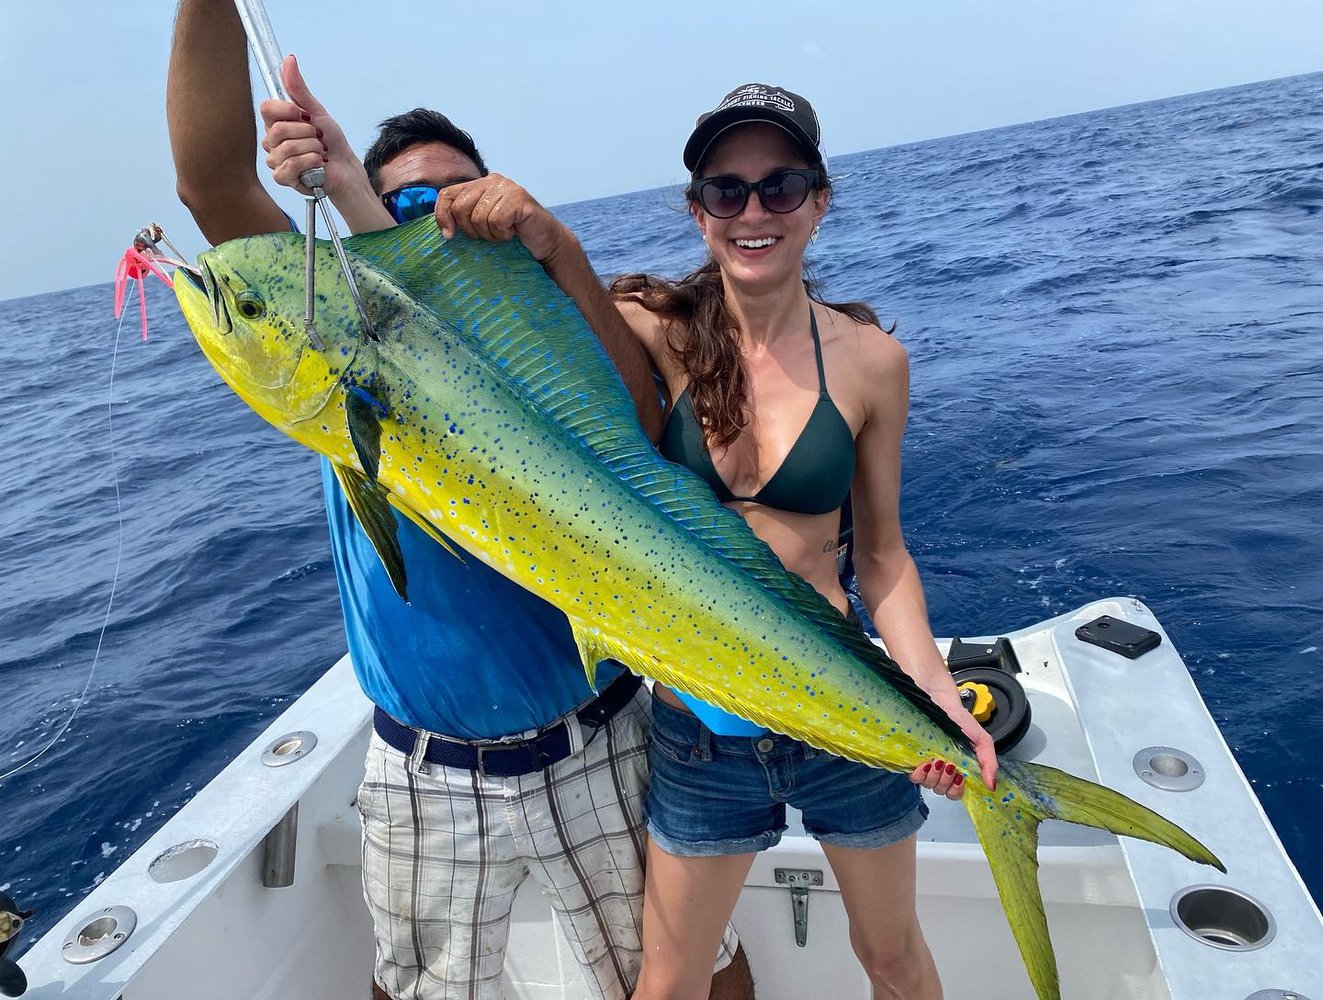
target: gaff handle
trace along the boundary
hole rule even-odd
[[[284,58],[262,0],[235,0],[237,9],[269,97],[274,100],[290,101],[289,96],[280,77],[280,67]],[[307,189],[320,188],[325,182],[324,168],[310,168],[300,174],[300,180]]]
[[[280,66],[283,60],[283,54],[277,42],[267,13],[261,0],[236,0],[236,6],[270,98],[274,100],[288,101],[289,97],[280,78]]]

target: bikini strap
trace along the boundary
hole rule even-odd
[[[819,381],[820,398],[829,398],[825,379],[825,373],[816,318],[811,303],[810,308],[810,321]]]

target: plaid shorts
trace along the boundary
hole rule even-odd
[[[647,741],[650,719],[648,691],[644,689],[577,753],[536,774],[502,778],[434,765],[426,775],[409,766],[406,758],[373,734],[357,802],[363,821],[363,880],[377,943],[375,977],[380,987],[397,1000],[500,1000],[511,909],[516,891],[530,875],[552,905],[593,997],[622,1000],[631,993],[640,967],[643,872],[646,838],[642,808],[647,789]],[[728,964],[738,942],[729,926],[715,969]]]

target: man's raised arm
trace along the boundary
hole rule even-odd
[[[177,14],[167,80],[167,120],[176,173],[176,191],[207,240],[214,245],[241,236],[289,230],[289,221],[259,180],[256,167],[257,144],[253,98],[249,81],[246,37],[233,0],[182,0]]]

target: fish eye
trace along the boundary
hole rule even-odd
[[[240,292],[235,297],[235,305],[240,314],[246,319],[253,320],[262,316],[265,311],[265,305],[261,297],[250,291]]]

